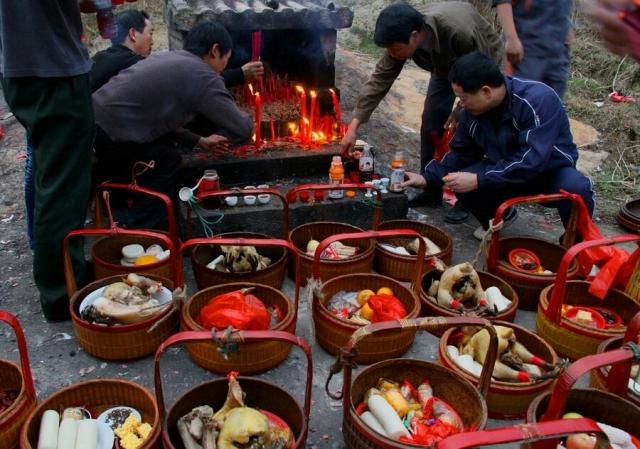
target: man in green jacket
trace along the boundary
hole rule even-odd
[[[499,63],[502,56],[502,45],[500,37],[470,3],[454,1],[427,4],[416,9],[406,4],[393,4],[382,10],[377,20],[374,35],[374,43],[386,49],[370,78],[361,90],[350,125],[341,143],[343,154],[355,145],[358,127],[368,121],[372,113],[397,79],[407,59],[412,59],[421,68],[431,73],[423,110],[421,132],[421,169],[434,157],[434,146],[432,136],[434,132],[441,136],[452,109],[455,97],[448,79],[449,70],[458,57],[477,50],[486,54]],[[422,194],[410,202],[411,206],[425,205],[429,197]],[[468,214],[464,211],[455,221],[463,221]],[[441,193],[437,199],[441,202]]]

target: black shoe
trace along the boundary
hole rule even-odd
[[[421,192],[408,200],[408,207],[434,206],[442,206],[442,189],[428,189]]]
[[[459,224],[464,222],[469,218],[469,213],[467,209],[458,201],[452,208],[450,208],[444,218],[445,222],[453,224]]]

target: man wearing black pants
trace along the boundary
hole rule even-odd
[[[62,244],[65,236],[72,230],[83,227],[89,198],[94,121],[88,72],[91,66],[88,53],[81,41],[82,27],[77,0],[59,0],[54,2],[34,0],[0,0],[0,79],[9,108],[27,131],[32,141],[35,170],[35,198],[33,272],[35,282],[40,294],[40,302],[46,319],[52,321],[68,319],[68,303],[63,270]],[[70,251],[77,282],[81,285],[85,271],[82,242],[77,239],[71,243]]]
[[[465,2],[450,1],[426,4],[417,9],[405,4],[394,4],[385,8],[378,17],[373,38],[377,45],[385,48],[384,54],[377,64],[374,72],[361,91],[356,106],[351,123],[341,143],[343,154],[354,146],[359,126],[368,121],[372,113],[400,74],[407,59],[412,59],[421,68],[431,73],[422,119],[421,134],[421,168],[433,158],[434,152],[433,132],[441,137],[446,122],[452,111],[455,96],[447,79],[450,68],[458,57],[476,50],[483,52],[499,62],[502,56],[502,42],[490,24],[482,18],[471,4]],[[428,195],[424,194],[410,203],[416,206],[425,204]],[[441,201],[441,193],[436,198]]]

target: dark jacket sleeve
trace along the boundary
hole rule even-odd
[[[439,186],[443,184],[442,178],[451,172],[462,171],[466,167],[480,160],[481,153],[477,145],[473,140],[469,132],[470,127],[474,122],[466,118],[466,113],[462,111],[459,124],[456,129],[454,136],[449,145],[450,149],[440,161],[433,159],[424,167],[424,175],[428,186]]]
[[[478,183],[480,187],[493,186],[497,187],[512,184],[521,184],[528,181],[543,171],[553,152],[553,146],[563,126],[568,126],[564,109],[559,97],[549,89],[545,88],[545,92],[540,92],[525,99],[519,99],[522,103],[518,109],[513,111],[515,120],[523,126],[518,136],[518,146],[509,157],[496,162],[493,166],[489,166],[485,172],[478,175]]]
[[[180,128],[172,133],[175,141],[181,145],[186,148],[191,149],[195,148],[197,144],[201,137],[201,136],[189,130],[184,128]]]
[[[228,88],[241,85],[245,82],[244,74],[241,68],[234,68],[232,69],[227,69],[222,72],[222,76],[225,82],[225,86]]]
[[[200,113],[216,127],[221,131],[217,133],[225,136],[233,141],[238,141],[248,140],[252,135],[254,131],[253,121],[248,114],[240,110],[237,106],[232,96],[224,85],[224,81],[221,75],[209,78],[200,97],[200,102],[196,111]]]
[[[495,7],[500,4],[507,3],[512,3],[512,0],[492,0],[492,7]]]

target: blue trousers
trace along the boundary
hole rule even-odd
[[[562,51],[555,54],[550,54],[543,57],[539,56],[529,56],[525,51],[525,57],[521,62],[513,67],[513,73],[515,77],[543,82],[552,88],[558,95],[562,99],[564,99],[569,71],[569,49],[565,47]]]
[[[595,195],[591,180],[573,167],[561,167],[556,169],[543,172],[526,183],[516,184],[498,188],[482,188],[466,193],[455,193],[458,199],[478,220],[484,229],[488,228],[489,220],[493,218],[498,207],[508,199],[520,196],[550,193],[557,193],[562,190],[581,195],[592,216],[595,204]],[[570,216],[571,208],[571,201],[560,201],[552,203],[547,203],[547,207],[556,207],[565,226]],[[484,172],[488,163],[481,162],[468,167],[460,171],[476,173]]]

